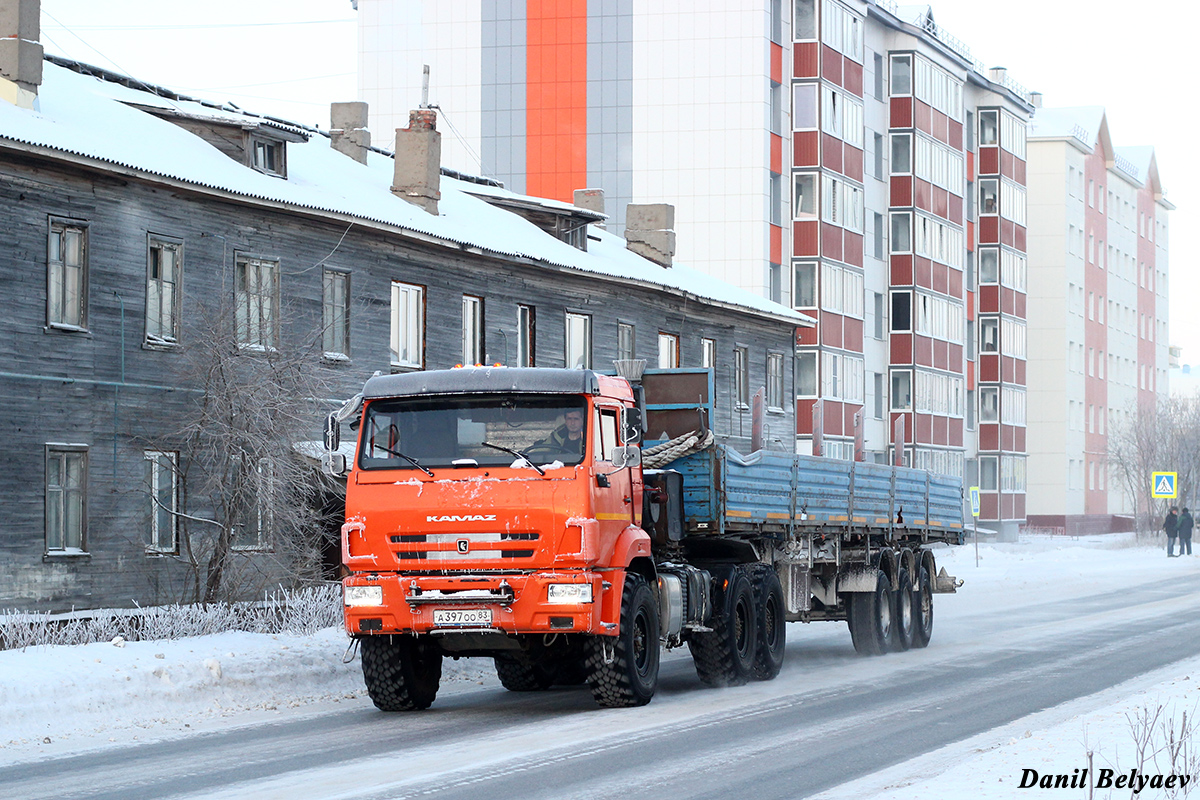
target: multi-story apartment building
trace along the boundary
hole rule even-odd
[[[420,101],[422,63],[432,67],[430,96],[463,136],[447,155],[525,192],[566,199],[581,185],[604,188],[617,229],[625,201],[662,200],[676,205],[680,256],[712,274],[790,305],[820,319],[797,340],[796,384],[797,449],[848,458],[895,459],[956,474],[982,487],[982,519],[1012,530],[1025,516],[1026,253],[1025,127],[1032,108],[1027,93],[1000,70],[984,70],[963,44],[937,26],[928,7],[899,8],[886,0],[777,0],[662,3],[512,0],[454,3],[360,0],[360,91],[380,113],[376,138],[386,141],[410,105]]]
[[[1040,412],[1029,420],[1030,475],[1029,514],[1031,524],[1075,530],[1106,530],[1123,522],[1111,518],[1133,513],[1133,503],[1106,466],[1110,435],[1126,425],[1142,409],[1168,394],[1168,213],[1173,207],[1164,195],[1152,147],[1115,147],[1110,137],[1105,111],[1102,107],[1037,109],[1029,133],[1029,211],[1036,224],[1031,230],[1029,294],[1030,337],[1039,343],[1029,360],[1030,401]]]

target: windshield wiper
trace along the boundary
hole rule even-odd
[[[433,472],[421,464],[414,458],[408,455],[379,444],[373,444],[373,447],[383,450],[388,453],[404,459],[431,477],[435,477]]]
[[[544,476],[546,473],[542,468],[535,464],[531,457],[522,451],[510,448],[485,441],[482,441],[481,445],[506,452],[524,459],[530,466],[536,470],[539,474]]]

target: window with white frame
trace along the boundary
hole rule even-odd
[[[1024,359],[1027,353],[1027,331],[1026,324],[1022,321],[1003,317],[1001,321],[1001,352],[1006,355]]]
[[[1002,217],[1023,226],[1026,224],[1027,198],[1026,188],[1005,178],[1001,183],[1000,206],[1000,212]]]
[[[914,375],[915,385],[915,411],[923,413],[928,413],[960,418],[965,414],[963,393],[964,385],[962,377],[918,369]]]
[[[1006,249],[1001,251],[1000,258],[1001,267],[1000,278],[1002,284],[1017,291],[1023,292],[1027,291],[1027,261],[1025,256]]]
[[[813,40],[817,38],[817,31],[816,0],[794,0],[793,27],[793,38],[798,41]]]
[[[915,142],[915,174],[920,178],[961,197],[964,193],[965,174],[963,157],[961,153],[936,140],[917,134]]]
[[[980,456],[979,461],[980,474],[979,478],[981,491],[996,492],[999,486],[998,465],[998,457],[994,456]]]
[[[910,212],[890,212],[890,221],[891,234],[890,241],[890,253],[895,254],[912,253],[912,216]]]
[[[935,109],[955,120],[961,121],[963,117],[962,84],[954,77],[920,55],[915,55],[913,75],[914,95]]]
[[[148,553],[173,553],[177,551],[177,465],[178,453],[148,450],[144,452],[144,459],[149,506],[149,522],[146,546]]]
[[[815,219],[817,215],[816,174],[812,173],[795,173],[793,180],[793,218],[798,220],[803,219]]]
[[[912,94],[912,55],[905,54],[903,55],[892,55],[890,59],[890,83],[889,88],[891,96],[906,96]]]
[[[1007,111],[1002,111],[1000,125],[1000,144],[1003,148],[1022,160],[1026,159],[1026,123]]]
[[[1019,426],[1025,426],[1027,421],[1026,410],[1026,393],[1023,388],[1005,385],[1002,389],[1001,394],[1000,421],[1004,424]]]
[[[48,292],[47,322],[49,326],[73,329],[85,329],[87,324],[88,265],[87,224],[51,218],[49,225],[47,268]]]
[[[862,42],[862,20],[846,8],[833,0],[823,0],[821,11],[822,43],[862,64],[863,47]]]
[[[1003,493],[1022,493],[1026,491],[1026,457],[1017,455],[1002,455],[1000,459],[1000,488]]]
[[[795,365],[795,378],[797,395],[801,397],[818,397],[817,362],[818,353],[814,351],[802,351],[796,354]]]
[[[992,109],[988,109],[979,111],[979,142],[980,146],[990,146],[998,144],[999,138],[999,131],[998,110]]]
[[[998,247],[980,247],[979,252],[979,284],[997,284],[1000,279],[1000,261]]]
[[[279,304],[278,261],[238,254],[236,258],[235,277],[235,316],[238,343],[245,348],[265,350],[277,348],[279,332],[278,308]]]
[[[716,354],[716,344],[714,339],[704,338],[701,341],[701,366],[708,368],[715,368]]]
[[[350,358],[350,274],[345,271],[326,268],[323,274],[323,319],[322,338],[324,358],[334,360]]]
[[[891,411],[911,411],[913,407],[912,382],[912,372],[908,370],[892,370],[891,375]]]
[[[252,506],[234,532],[232,547],[236,550],[261,550],[268,549],[269,538],[273,530],[274,520],[275,497],[278,489],[278,479],[275,461],[270,458],[263,458],[258,460],[252,477],[254,494]]]
[[[1000,331],[999,318],[989,316],[978,318],[979,340],[979,353],[1000,353]]]
[[[463,365],[470,365],[482,364],[484,360],[484,343],[483,339],[484,323],[484,309],[483,298],[475,296],[463,295],[462,302],[461,353]]]
[[[778,353],[768,353],[766,366],[767,370],[766,403],[770,410],[783,411],[784,393],[784,380],[783,355]]]
[[[963,322],[965,314],[962,304],[940,296],[917,292],[916,297],[916,321],[915,332],[941,340],[959,344],[963,343]]]
[[[890,174],[912,174],[912,135],[908,133],[891,133],[890,138],[891,151],[890,166]]]
[[[658,369],[673,369],[679,367],[680,361],[680,345],[678,335],[664,332],[660,332],[658,336]]]
[[[891,332],[908,332],[912,330],[912,292],[905,290],[901,291],[892,291],[891,296]]]
[[[592,361],[592,319],[590,315],[567,312],[565,316],[565,338],[564,359],[566,368],[590,369]]]
[[[822,85],[821,90],[822,105],[821,112],[821,130],[861,149],[863,145],[863,107],[861,101],[828,85]]]
[[[391,365],[395,366],[422,369],[424,352],[424,287],[393,281],[391,285],[390,350]]]
[[[148,236],[148,256],[145,325],[146,345],[169,346],[179,342],[179,311],[183,245],[182,241],[152,235]]]
[[[88,449],[86,445],[48,444],[46,448],[45,477],[45,545],[47,554],[79,554],[87,551],[87,475]]]
[[[981,422],[999,422],[1000,418],[999,401],[1000,401],[999,388],[994,386],[983,386],[978,389],[980,408],[979,418]]]
[[[841,280],[843,292],[841,307],[843,315],[863,319],[864,277],[861,273],[848,269],[841,269]]]
[[[817,308],[816,291],[816,264],[811,262],[802,262],[794,264],[794,279],[792,296],[793,306],[797,308]]]
[[[913,218],[914,236],[914,252],[935,261],[961,269],[965,250],[962,231],[942,221],[923,214],[918,214]]]
[[[818,108],[819,88],[817,83],[798,83],[793,86],[792,126],[794,130],[814,130],[818,128],[819,118]]]

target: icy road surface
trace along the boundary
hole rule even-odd
[[[971,546],[939,552],[939,563],[967,582],[957,595],[935,597],[935,632],[930,648],[877,658],[856,657],[843,624],[790,625],[787,663],[776,681],[722,690],[700,688],[685,649],[665,658],[659,695],[645,709],[597,710],[586,690],[558,689],[536,694],[510,694],[499,687],[486,661],[447,662],[448,679],[432,710],[414,714],[382,714],[362,694],[356,664],[340,665],[345,638],[335,630],[313,637],[226,635],[177,641],[0,652],[0,785],[6,798],[244,798],[593,798],[651,796],[665,789],[678,798],[798,798],[827,792],[826,797],[1012,796],[1023,765],[1067,774],[1082,763],[1081,741],[1120,737],[1120,715],[1111,709],[1153,690],[1155,698],[1192,699],[1200,646],[1200,557],[1172,559],[1149,547],[1115,547],[1124,540],[1110,537],[1086,541],[1037,539],[1017,545],[983,546],[979,568]]]

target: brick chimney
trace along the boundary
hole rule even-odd
[[[670,267],[675,253],[674,206],[669,204],[628,204],[626,213],[625,234],[627,249],[665,267]]]
[[[43,48],[40,42],[40,0],[0,0],[0,98],[24,108],[32,108],[37,96],[38,87],[42,81]]]
[[[368,118],[368,105],[364,102],[336,102],[331,104],[331,147],[363,164],[367,164],[367,153],[370,146],[370,133],[367,128]]]
[[[604,190],[600,188],[574,189],[574,205],[577,207],[603,214],[605,213],[605,201]],[[605,224],[601,223],[592,223],[600,228],[604,228]]]
[[[410,112],[410,123],[408,128],[396,130],[394,177],[391,192],[433,215],[438,215],[438,202],[440,198],[440,165],[441,135],[436,129],[436,110],[429,108],[421,108]]]

